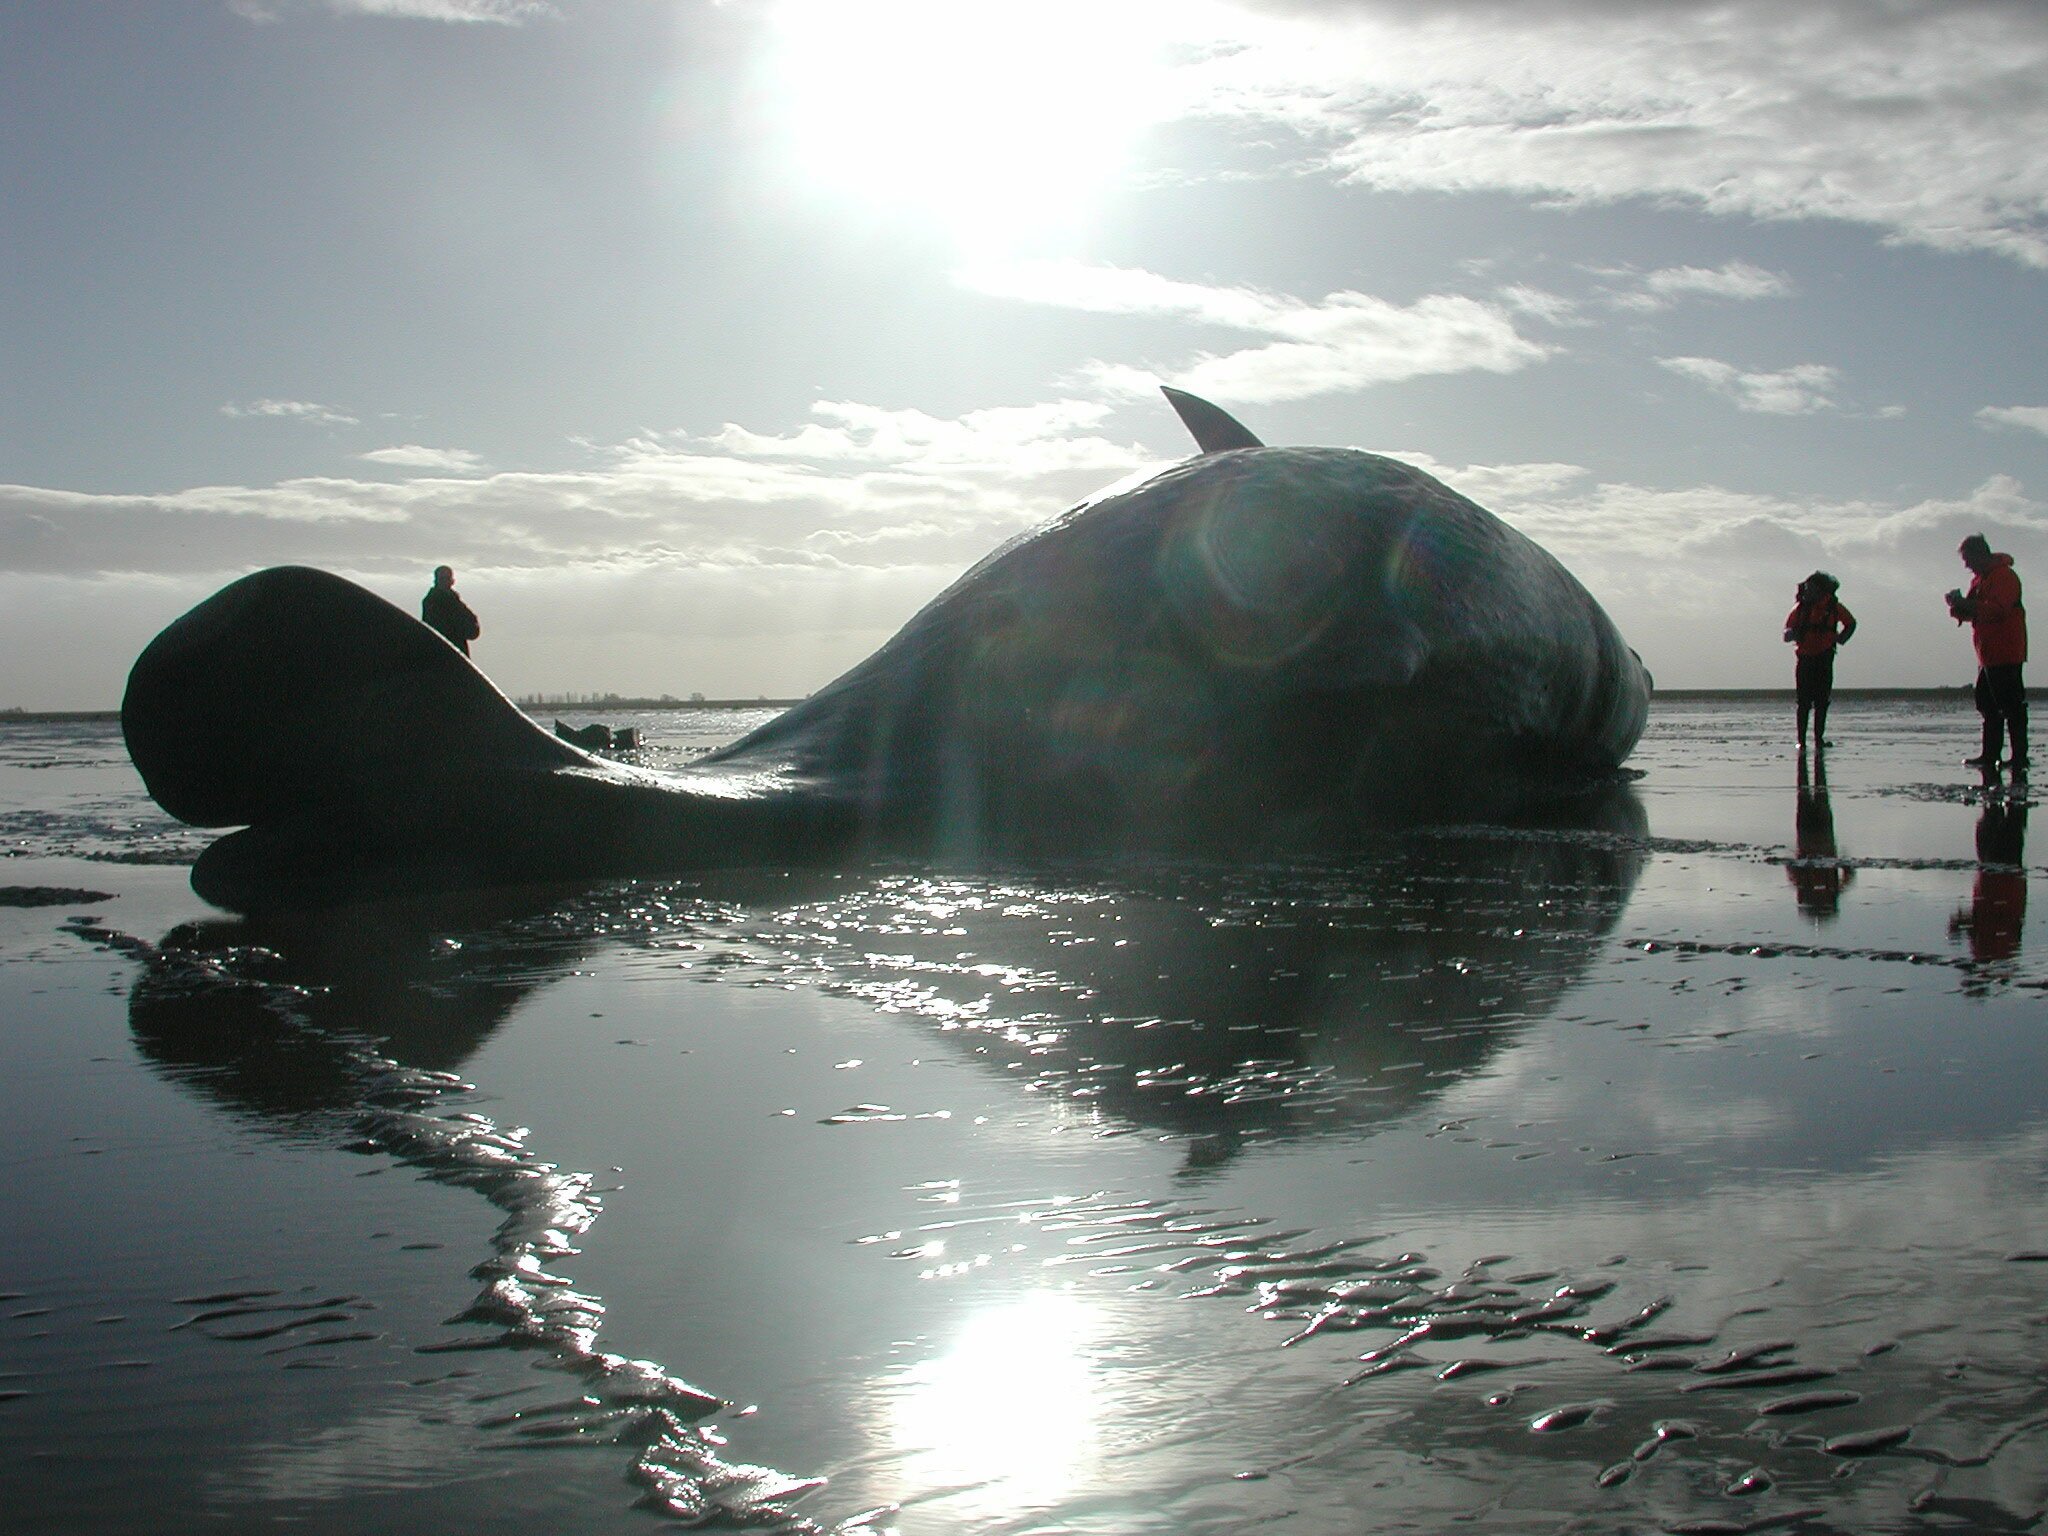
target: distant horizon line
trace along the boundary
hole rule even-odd
[[[687,698],[608,695],[563,695],[527,694],[510,700],[521,711],[550,710],[586,714],[619,710],[791,708],[811,696],[706,698],[695,694]],[[1909,687],[1864,686],[1834,688],[1835,699],[1929,698],[1968,697],[1973,693],[1970,684]],[[1795,689],[1782,687],[1660,688],[1652,692],[1652,699],[1795,699]],[[39,709],[0,706],[0,722],[119,720],[119,708]]]

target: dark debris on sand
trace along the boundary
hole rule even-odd
[[[33,886],[0,886],[0,907],[24,908],[96,903],[115,899],[115,893],[76,888]]]

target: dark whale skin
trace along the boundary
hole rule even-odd
[[[1421,471],[1357,450],[1253,447],[1199,456],[1126,491],[1085,503],[992,553],[936,598],[874,655],[783,716],[704,761],[708,768],[742,767],[856,796],[864,829],[954,852],[1311,846],[1345,827],[1419,815],[1496,814],[1615,774],[1643,731],[1652,684],[1645,669],[1588,592],[1541,547]]]
[[[165,629],[134,664],[123,705],[123,733],[148,790],[169,813],[200,826],[244,826],[207,849],[192,874],[199,895],[234,910],[311,906],[384,894],[896,853],[951,861],[1167,854],[1236,859],[1327,849],[1390,822],[1502,817],[1612,781],[1645,725],[1650,677],[1591,595],[1541,547],[1421,471],[1359,450],[1245,446],[1209,453],[1081,505],[1003,546],[968,571],[868,659],[769,724],[681,772],[658,774],[591,757],[533,724],[458,652],[408,614],[338,576],[297,566],[261,571],[229,585]]]

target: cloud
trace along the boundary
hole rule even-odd
[[[2048,505],[2010,475],[1993,475],[1961,495],[1897,502],[1810,499],[1740,492],[1714,486],[1660,486],[1600,481],[1569,465],[1457,465],[1407,453],[1402,457],[1474,499],[1557,555],[1600,601],[1664,687],[1790,686],[1790,665],[1779,635],[1798,578],[1819,566],[1843,579],[1845,598],[1863,622],[1850,664],[1856,685],[1923,686],[1966,680],[1974,667],[1966,637],[1958,637],[1938,594],[1965,577],[1953,551],[1964,534],[1980,530],[2026,570],[2048,568]]]
[[[972,263],[957,270],[954,278],[960,285],[985,294],[1075,310],[1099,313],[1167,315],[1198,322],[1251,331],[1272,330],[1305,308],[1299,301],[1247,287],[1218,287],[1173,279],[1145,270],[1087,263],[1072,259]]]
[[[1812,414],[1837,408],[1831,394],[1839,379],[1838,370],[1822,364],[1803,364],[1772,373],[1743,372],[1728,362],[1702,357],[1680,356],[1657,359],[1659,365],[1677,374],[1697,380],[1747,412],[1783,415]]]
[[[1752,300],[1789,295],[1793,290],[1789,278],[1739,260],[1714,269],[1687,266],[1657,269],[1640,275],[1610,269],[1601,275],[1624,277],[1632,286],[1615,288],[1609,299],[1618,308],[1647,312],[1667,309],[1682,299],[1696,297],[1735,300]]]
[[[1569,298],[1527,285],[1515,284],[1500,289],[1498,297],[1510,309],[1548,324],[1559,326],[1581,323],[1579,304]]]
[[[45,632],[92,636],[51,665],[37,648],[0,649],[0,700],[44,707],[102,707],[118,698],[127,665],[155,631],[229,579],[268,565],[300,562],[343,573],[411,608],[435,564],[454,564],[491,637],[482,658],[505,687],[790,696],[813,689],[875,648],[918,607],[999,544],[1150,460],[1143,450],[1100,433],[1111,406],[1071,400],[980,411],[950,419],[842,401],[818,403],[812,423],[780,436],[731,424],[713,435],[655,434],[595,447],[581,468],[381,479],[303,478],[264,485],[199,487],[150,495],[104,495],[0,484],[0,614],[15,632],[38,633],[29,616],[71,615]]]
[[[482,469],[483,463],[479,455],[469,450],[457,449],[442,449],[413,444],[371,450],[358,456],[363,460],[395,467],[444,470],[459,473],[473,473]]]
[[[1488,509],[1546,503],[1565,494],[1569,488],[1591,482],[1590,471],[1581,466],[1564,463],[1537,462],[1512,464],[1448,466],[1420,451],[1395,451],[1387,455],[1445,480],[1466,496]]]
[[[1376,383],[1470,371],[1511,372],[1545,358],[1552,350],[1519,334],[1506,310],[1461,295],[1428,295],[1405,307],[1355,291],[1340,291],[1311,302],[1250,287],[1200,285],[1137,269],[1054,260],[978,264],[955,272],[961,285],[987,294],[1084,312],[1163,316],[1272,338],[1266,344],[1232,352],[1199,354],[1192,361],[1153,368],[1095,362],[1084,366],[1080,376],[1112,396],[1149,394],[1162,377],[1189,390],[1241,402],[1271,402],[1350,392]]]
[[[1987,407],[1977,410],[1976,419],[1986,427],[2014,427],[2048,435],[2048,406],[2021,406]]]
[[[840,400],[815,404],[812,421],[781,435],[730,424],[709,435],[649,434],[588,452],[580,468],[377,479],[333,477],[122,496],[0,485],[0,598],[38,614],[91,610],[59,628],[99,636],[52,670],[28,650],[0,673],[0,694],[55,706],[115,699],[126,664],[153,632],[227,579],[265,565],[302,562],[345,573],[410,606],[435,564],[454,564],[474,602],[486,601],[491,673],[508,687],[790,695],[815,688],[874,648],[917,607],[991,550],[1119,475],[1155,467],[1145,451],[1106,434],[1110,406],[1069,399],[940,417]],[[1963,495],[1905,503],[1772,497],[1711,487],[1604,483],[1582,466],[1556,462],[1455,465],[1401,453],[1548,547],[1591,588],[1667,686],[1783,682],[1778,632],[1795,577],[1820,564],[1842,576],[1865,628],[1856,648],[1868,682],[1935,683],[1968,659],[1936,595],[1959,575],[1953,551],[1963,534],[1981,529],[2029,570],[2048,569],[2048,507],[2012,477],[1994,475]]]
[[[983,409],[949,420],[914,410],[888,410],[845,401],[813,403],[811,411],[820,421],[781,435],[755,433],[732,423],[701,442],[744,457],[805,460],[827,464],[917,462],[929,468],[1010,477],[1083,469],[1125,472],[1144,462],[1141,453],[1087,434],[1111,413],[1104,403],[1069,399],[1037,405]]]
[[[2048,266],[2048,161],[2035,151],[2048,129],[2048,8],[2002,0],[1814,0],[1791,7],[1774,0],[1671,0],[1659,5],[1478,0],[1244,0],[1248,17],[1229,45],[1202,50],[1185,66],[1198,113],[1260,136],[1280,127],[1299,140],[1313,164],[1364,187],[1433,192],[1501,191],[1570,203],[1650,200],[1738,218],[1844,220],[1879,228],[1892,240],[1948,250],[1986,250],[2034,266]]]
[[[351,426],[359,424],[358,418],[333,408],[312,402],[269,399],[259,399],[245,404],[231,402],[220,407],[221,414],[233,418],[268,418],[298,421],[314,424]]]
[[[338,16],[381,17],[455,23],[492,23],[518,26],[526,21],[559,14],[555,6],[543,0],[229,0],[229,10],[249,20],[264,23],[280,21],[291,15],[317,11]]]
[[[308,563],[361,573],[408,570],[439,564],[535,571],[584,566],[711,566],[768,570],[919,567],[955,572],[1016,532],[1070,505],[1076,498],[1151,462],[1142,449],[1100,435],[1107,405],[1071,400],[971,412],[952,420],[846,402],[819,402],[814,422],[783,436],[730,425],[709,436],[650,434],[596,450],[579,470],[480,473],[474,454],[409,445],[365,454],[373,463],[462,472],[388,480],[308,477],[261,486],[207,486],[150,495],[99,495],[26,486],[0,486],[0,573],[74,576],[237,572],[275,563]]]

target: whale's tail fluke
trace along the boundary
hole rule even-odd
[[[1260,440],[1228,413],[1206,400],[1168,386],[1161,386],[1162,392],[1190,432],[1203,454],[1266,446]]]
[[[275,822],[324,807],[348,789],[439,776],[471,766],[553,768],[585,759],[535,726],[455,649],[410,615],[344,578],[311,568],[279,566],[239,579],[184,615],[147,646],[132,668],[121,710],[128,750],[153,798],[174,817],[203,827]]]
[[[344,578],[310,568],[280,567],[241,578],[173,623],[144,650],[131,671],[121,713],[127,748],[149,792],[167,812],[194,825],[246,827],[212,844],[193,869],[193,886],[206,899],[240,911],[325,905],[380,896],[731,864],[753,854],[795,861],[844,843],[852,812],[830,796],[799,796],[776,786],[743,786],[712,775],[664,776],[596,759],[534,724],[453,647],[407,613]]]

